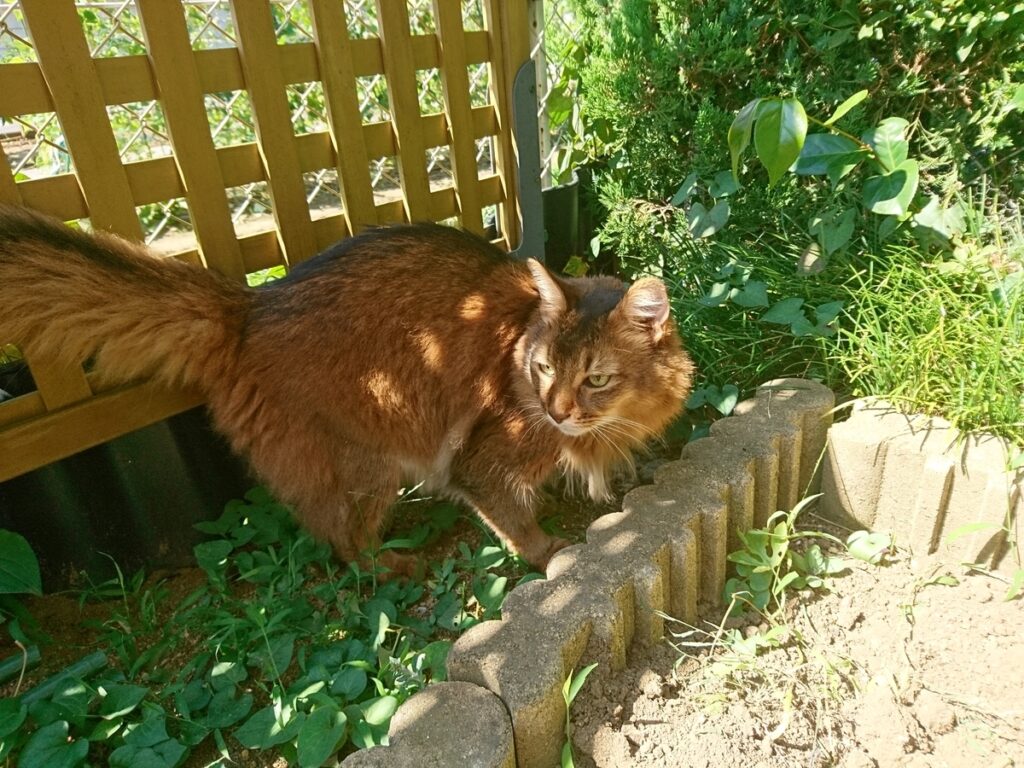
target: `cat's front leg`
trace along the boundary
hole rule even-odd
[[[506,488],[494,493],[460,493],[490,528],[514,551],[539,571],[544,572],[551,557],[558,551],[571,543],[567,540],[550,535],[539,526],[536,519],[536,506],[532,493],[526,498],[520,498],[517,490]]]

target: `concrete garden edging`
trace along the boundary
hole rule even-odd
[[[559,551],[547,568],[547,579],[523,583],[505,598],[502,619],[480,623],[456,640],[448,659],[448,682],[430,686],[409,699],[397,712],[389,728],[390,746],[357,752],[343,762],[344,768],[416,768],[448,766],[471,768],[547,768],[559,764],[566,715],[561,687],[572,670],[597,661],[608,674],[624,668],[630,645],[656,643],[665,631],[660,612],[694,622],[698,600],[718,601],[725,580],[727,551],[736,544],[736,531],[759,525],[778,508],[789,508],[819,483],[816,470],[831,422],[834,397],[830,390],[814,381],[784,378],[761,385],[755,398],[738,405],[733,415],[713,424],[710,437],[688,444],[679,459],[658,469],[654,484],[633,489],[624,497],[622,511],[600,517],[587,529],[586,542]]]
[[[850,526],[890,532],[896,545],[910,550],[915,557],[937,554],[965,563],[974,563],[993,570],[1011,571],[1016,567],[1009,555],[1007,524],[1024,514],[1024,470],[1008,471],[1009,462],[1017,449],[1005,440],[988,435],[965,435],[941,418],[902,414],[884,400],[856,403],[848,419],[831,427],[822,483],[822,515]]]

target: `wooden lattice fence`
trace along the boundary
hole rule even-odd
[[[140,53],[98,56],[84,29],[92,3],[69,0],[23,0],[0,4],[0,27],[19,21],[34,54],[27,60],[0,64],[0,128],[27,124],[24,116],[56,115],[62,137],[53,146],[69,158],[65,171],[43,175],[20,174],[0,141],[0,201],[28,206],[61,218],[143,240],[140,211],[171,200],[186,208],[190,232],[154,243],[169,256],[192,261],[241,281],[261,270],[302,261],[331,243],[369,225],[404,220],[454,220],[470,231],[485,233],[484,209],[497,211],[497,231],[508,249],[514,246],[518,233],[511,89],[513,74],[529,57],[528,0],[476,0],[481,28],[467,28],[467,4],[460,0],[360,0],[206,0],[205,6],[223,5],[223,16],[209,23],[233,26],[232,45],[197,50],[188,21],[202,0],[141,0],[105,4],[133,10]],[[0,482],[200,403],[196,393],[165,390],[147,382],[102,392],[87,369],[43,359],[28,360],[36,390],[0,403]],[[163,115],[168,151],[145,159],[129,159],[111,127],[112,109],[135,103],[156,103]],[[209,95],[240,92],[247,96],[256,140],[229,144],[217,140]],[[288,98],[298,84],[320,84],[325,117],[322,129],[296,134],[294,109]],[[265,182],[270,214],[233,221],[229,190]],[[366,78],[384,78],[387,107],[381,119],[367,121],[358,88]],[[300,3],[310,22],[309,40],[282,42],[277,24],[284,5],[289,13]],[[338,174],[335,206],[310,208],[308,177],[327,170]],[[440,111],[425,114],[421,103],[423,74],[432,70],[441,83]],[[392,157],[399,181],[393,190],[375,189],[370,166]],[[352,9],[372,12],[376,33],[358,36],[352,33]],[[469,76],[482,65],[487,72],[486,103],[474,103]],[[447,147],[446,177],[439,181],[429,171],[429,155]],[[432,18],[432,30],[414,30],[410,23],[410,5]],[[482,169],[478,159],[480,140],[488,140],[492,167]],[[18,340],[4,338],[0,306],[0,345]]]

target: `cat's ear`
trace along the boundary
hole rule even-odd
[[[567,308],[565,295],[555,278],[551,274],[541,263],[534,259],[528,259],[527,263],[532,274],[534,283],[540,295],[540,308],[542,316],[547,320],[551,320],[562,314]]]
[[[669,300],[664,284],[658,279],[651,277],[645,277],[632,284],[618,306],[617,311],[630,321],[647,329],[655,343],[661,339],[665,332],[670,312]]]

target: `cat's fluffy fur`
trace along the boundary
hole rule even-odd
[[[121,382],[145,376],[202,390],[216,425],[281,499],[291,504],[302,523],[348,560],[378,543],[379,530],[402,482],[410,476],[471,505],[501,537],[539,568],[565,543],[542,532],[535,519],[535,491],[559,464],[582,480],[594,497],[606,495],[608,471],[675,417],[691,384],[692,364],[680,346],[662,282],[648,277],[629,287],[609,277],[572,279],[553,276],[536,261],[517,262],[476,237],[434,224],[377,229],[339,243],[263,290],[253,290],[183,263],[155,258],[146,248],[107,234],[87,235],[22,209],[0,206],[0,341],[18,342],[27,353],[80,361],[91,357],[104,379]],[[389,565],[401,570],[410,565],[391,555]]]

